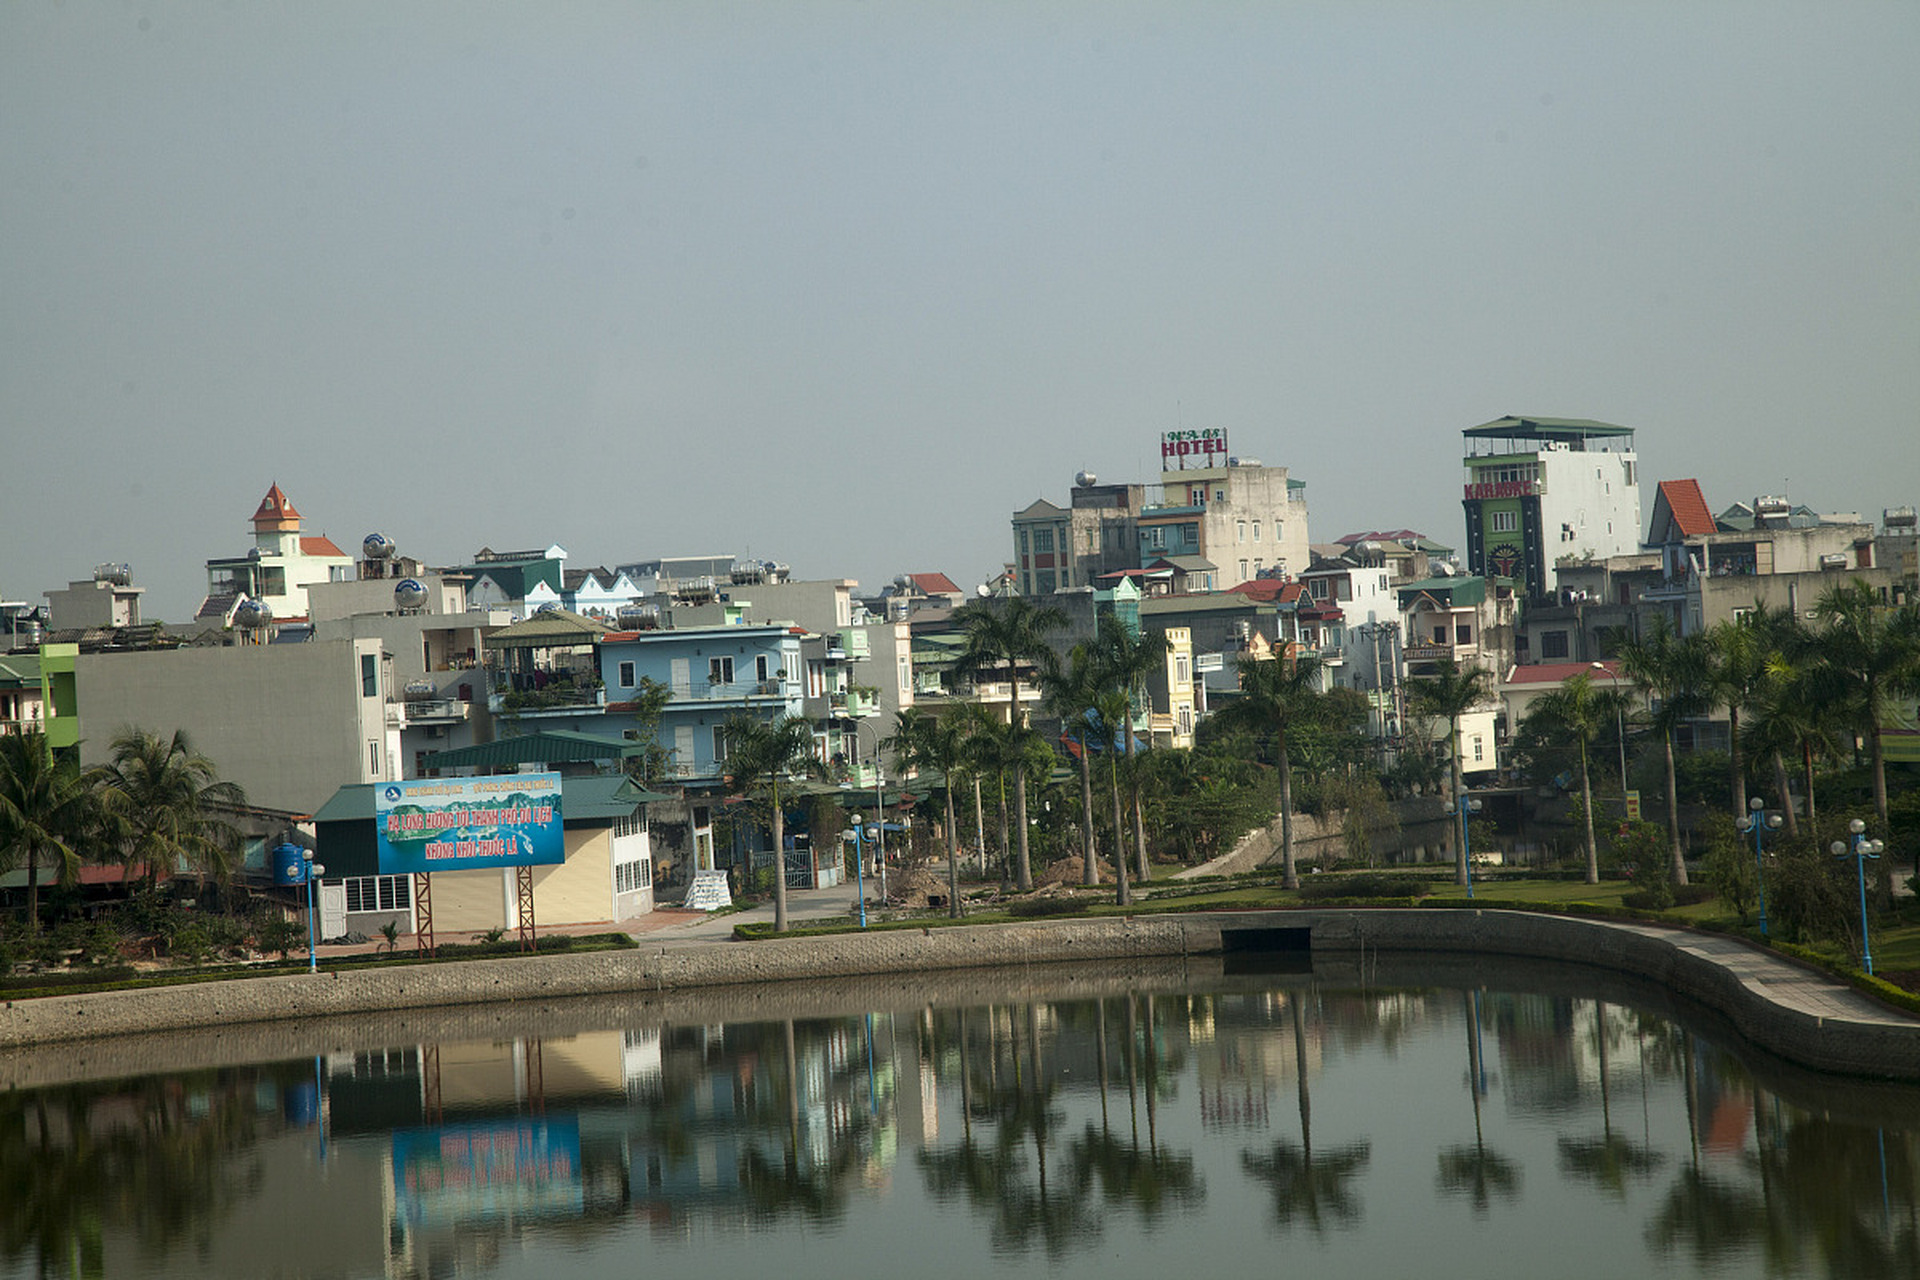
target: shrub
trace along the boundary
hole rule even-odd
[[[1430,882],[1417,877],[1379,873],[1367,873],[1353,875],[1316,877],[1303,880],[1299,893],[1301,900],[1318,901],[1336,898],[1354,898],[1358,899],[1423,897],[1431,891]]]
[[[1058,897],[1034,898],[1011,902],[1007,908],[1008,914],[1016,918],[1040,918],[1073,914],[1083,911],[1085,904],[1074,898]]]

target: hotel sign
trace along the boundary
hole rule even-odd
[[[1227,434],[1225,429],[1170,430],[1162,433],[1161,448],[1163,467],[1177,461],[1180,469],[1186,469],[1188,458],[1195,458],[1199,467],[1215,466],[1216,458],[1223,463],[1228,453]]]
[[[1532,480],[1471,483],[1465,485],[1465,499],[1472,500],[1533,497],[1536,493],[1536,482]]]
[[[556,864],[565,862],[559,773],[542,773],[417,780],[377,784],[375,813],[378,866],[382,875]]]

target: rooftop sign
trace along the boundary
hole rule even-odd
[[[1164,470],[1177,461],[1179,469],[1186,470],[1188,458],[1196,459],[1198,466],[1204,468],[1225,462],[1228,455],[1227,434],[1225,429],[1211,428],[1196,430],[1179,430],[1163,432],[1161,438],[1161,452]]]

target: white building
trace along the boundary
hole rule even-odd
[[[1523,599],[1551,599],[1558,586],[1555,564],[1564,558],[1599,559],[1638,551],[1641,522],[1637,461],[1631,428],[1586,420],[1507,417],[1462,432],[1466,443],[1464,503],[1469,573],[1502,581]]]
[[[265,603],[275,620],[308,617],[307,585],[350,580],[354,577],[354,560],[326,537],[302,535],[300,515],[275,482],[252,517],[255,545],[244,556],[207,560],[208,593],[196,615],[197,620],[224,625],[232,621],[235,607],[245,598]]]

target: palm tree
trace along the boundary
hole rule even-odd
[[[769,803],[774,859],[775,932],[784,932],[787,927],[786,865],[784,855],[784,810],[781,795],[782,781],[796,774],[817,775],[823,771],[814,752],[811,724],[802,717],[788,716],[768,722],[742,713],[729,717],[722,729],[728,752],[727,765],[738,795],[759,791]]]
[[[0,736],[0,869],[11,870],[23,863],[27,866],[27,911],[29,928],[38,928],[38,871],[44,860],[52,862],[61,883],[73,883],[82,861],[80,843],[98,819],[98,798],[91,780],[69,761],[54,755],[42,731]]]
[[[1317,656],[1304,656],[1262,660],[1242,657],[1237,663],[1242,695],[1217,713],[1227,726],[1272,733],[1281,788],[1280,815],[1282,824],[1283,888],[1297,889],[1299,884],[1294,855],[1290,745],[1291,734],[1316,720],[1322,697],[1318,687],[1320,664]]]
[[[1588,673],[1582,672],[1564,681],[1562,686],[1539,699],[1527,716],[1530,721],[1537,717],[1577,742],[1579,749],[1583,807],[1585,814],[1586,884],[1600,883],[1589,768],[1590,744],[1615,720],[1615,702],[1610,692],[1597,689]]]
[[[956,672],[967,674],[1004,671],[1010,687],[1009,723],[1017,736],[1025,730],[1025,716],[1020,701],[1020,664],[1039,662],[1048,650],[1046,635],[1066,625],[1066,614],[1052,606],[1035,606],[1019,596],[995,603],[977,602],[963,607],[953,615],[965,634],[965,647],[955,665]],[[1023,893],[1033,889],[1028,849],[1026,769],[1015,771],[1014,813],[1016,850],[1016,888]]]
[[[150,885],[185,864],[221,882],[230,875],[240,842],[237,828],[220,814],[246,803],[245,791],[237,784],[219,779],[216,762],[195,750],[186,732],[177,730],[169,740],[143,729],[129,728],[113,740],[111,761],[103,773],[102,803],[125,865],[144,864]]]
[[[940,773],[945,813],[944,839],[948,847],[949,917],[958,919],[961,914],[957,880],[957,832],[952,788],[955,775],[961,767],[964,755],[966,730],[958,707],[949,707],[938,717],[916,707],[902,709],[896,722],[896,732],[886,742],[903,768],[932,770]]]
[[[1073,646],[1065,668],[1056,663],[1045,664],[1038,678],[1047,706],[1063,721],[1063,737],[1072,733],[1076,746],[1081,784],[1083,819],[1083,886],[1092,887],[1098,883],[1097,852],[1091,778],[1089,713],[1101,695],[1102,683],[1092,650],[1085,643]]]
[[[1493,679],[1492,672],[1480,667],[1461,668],[1449,657],[1435,663],[1431,674],[1411,679],[1408,686],[1415,714],[1447,721],[1451,780],[1450,802],[1457,804],[1463,789],[1460,746],[1460,719],[1471,709],[1491,697]],[[1449,826],[1449,840],[1454,846],[1456,865],[1456,883],[1464,885],[1470,882],[1465,844],[1452,831]]]
[[[1741,724],[1742,713],[1757,704],[1766,681],[1768,663],[1778,623],[1762,605],[1752,611],[1714,626],[1707,634],[1707,695],[1715,704],[1726,708],[1729,720],[1729,772],[1732,809],[1737,814],[1746,812],[1747,800]]]
[[[1920,689],[1920,605],[1909,604],[1893,610],[1882,606],[1874,589],[1862,578],[1824,591],[1814,610],[1822,625],[1818,634],[1820,660],[1841,692],[1857,731],[1867,743],[1872,777],[1875,812],[1883,825],[1888,819],[1884,752],[1880,729],[1894,697]]]
[[[1122,906],[1131,905],[1131,895],[1123,835],[1123,823],[1116,735],[1119,731],[1117,722],[1130,716],[1131,704],[1123,690],[1109,689],[1099,694],[1094,707],[1109,761],[1113,808],[1114,858],[1116,881],[1116,904]]]
[[[1127,693],[1130,704],[1136,704],[1145,697],[1148,678],[1156,671],[1164,669],[1168,645],[1165,633],[1137,633],[1116,616],[1109,614],[1102,617],[1096,633],[1095,650],[1099,670],[1107,683]],[[1151,876],[1137,774],[1130,768],[1132,811],[1138,876],[1143,883]],[[1130,764],[1137,759],[1133,719],[1129,713],[1124,728],[1126,754]]]
[[[1644,636],[1620,636],[1618,655],[1628,677],[1654,700],[1653,726],[1662,738],[1665,755],[1668,826],[1673,884],[1683,886],[1689,882],[1680,838],[1674,741],[1677,726],[1706,712],[1711,695],[1707,691],[1708,656],[1703,632],[1679,638],[1671,631],[1664,617],[1657,616]]]

